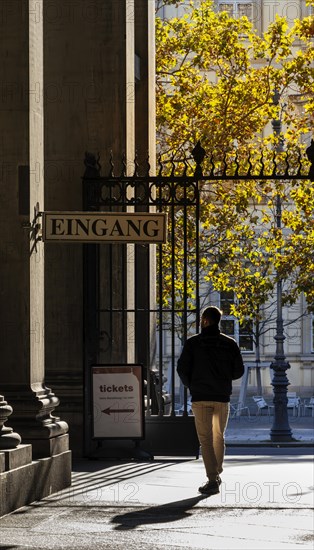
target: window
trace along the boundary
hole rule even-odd
[[[234,293],[231,291],[224,291],[220,293],[220,308],[222,311],[224,316],[230,316],[231,307],[234,303]]]
[[[253,334],[252,336],[253,325],[252,321],[248,320],[241,324],[239,322],[235,317],[231,315],[231,305],[234,304],[234,293],[231,291],[224,291],[220,293],[220,309],[223,311],[220,325],[222,332],[229,336],[234,338],[238,343],[241,351],[246,352],[253,351],[254,348],[253,343]]]
[[[249,20],[253,21],[253,3],[244,1],[240,2],[229,0],[231,1],[218,2],[219,11],[227,11],[231,17],[239,17],[246,16]]]
[[[242,324],[243,325],[239,324],[239,336],[238,341],[240,349],[244,351],[253,351],[253,338],[252,334],[253,330],[253,324],[252,320],[248,320]]]

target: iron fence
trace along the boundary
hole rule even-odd
[[[144,364],[146,387],[146,421],[172,419],[174,428],[184,435],[185,421],[190,422],[188,396],[179,383],[176,372],[176,364],[181,345],[188,335],[198,331],[200,314],[206,295],[201,293],[200,221],[202,205],[209,200],[212,182],[248,180],[289,180],[314,179],[313,166],[314,143],[304,152],[284,152],[266,151],[248,156],[237,151],[223,154],[207,155],[199,142],[188,157],[165,159],[159,157],[157,175],[151,175],[148,159],[145,167],[140,167],[135,159],[131,175],[126,175],[130,168],[122,157],[117,174],[113,159],[109,160],[108,175],[101,175],[100,158],[86,154],[83,184],[84,209],[88,211],[148,211],[167,212],[169,229],[167,245],[133,244],[84,245],[84,337],[86,386],[88,387],[90,365],[98,363],[137,362]],[[87,415],[91,415],[89,401]]]

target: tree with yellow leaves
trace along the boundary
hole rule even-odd
[[[249,155],[271,167],[272,151],[278,151],[278,163],[283,162],[285,150],[292,164],[304,154],[307,147],[307,138],[313,127],[314,102],[313,93],[313,51],[314,20],[311,16],[296,20],[291,28],[284,17],[277,17],[261,37],[247,17],[233,18],[227,12],[214,10],[214,2],[208,0],[191,1],[182,17],[164,21],[156,18],[157,58],[157,121],[159,150],[174,158],[188,157],[199,139],[204,149],[219,163],[233,157],[235,149],[244,170]],[[287,304],[295,302],[302,291],[306,295],[309,310],[314,310],[313,252],[314,228],[314,197],[313,184],[310,180],[278,181],[235,180],[232,184],[217,180],[200,183],[201,204],[199,213],[201,258],[200,265],[203,279],[215,290],[232,290],[237,298],[231,312],[243,322],[250,317],[258,326],[265,321],[265,309],[272,300],[277,279],[284,282],[284,300]],[[182,272],[182,245],[180,227],[180,209],[174,218],[177,253],[177,273],[175,291],[166,284],[173,278],[170,264],[164,275],[164,301],[182,301],[182,293],[188,294],[190,307],[193,302],[193,278],[195,271],[195,256],[191,249],[184,290]],[[211,164],[208,154],[204,159],[203,170],[205,175]],[[272,132],[271,121],[280,121],[279,132]],[[280,201],[281,227],[278,226],[278,197]],[[180,5],[180,1],[166,0],[164,4]],[[187,228],[193,234],[193,219]]]

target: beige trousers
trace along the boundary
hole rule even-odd
[[[223,464],[225,449],[224,435],[228,419],[230,407],[230,403],[225,403],[210,401],[198,401],[192,403],[192,409],[195,419],[195,424],[207,476],[210,481],[217,479],[217,477],[223,470]]]

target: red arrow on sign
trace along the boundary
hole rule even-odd
[[[109,407],[102,411],[102,412],[108,415],[110,415],[112,413],[133,413],[134,411],[134,409],[112,409]]]

